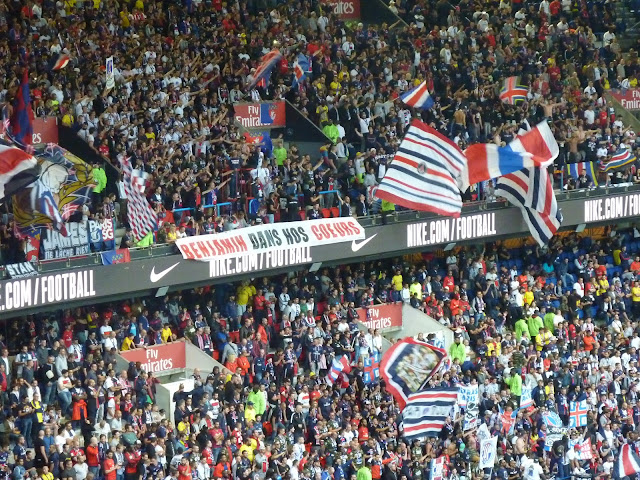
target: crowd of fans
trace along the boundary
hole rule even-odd
[[[531,125],[547,117],[562,148],[558,166],[582,160],[605,160],[623,143],[635,149],[635,139],[609,109],[602,94],[609,88],[631,88],[637,84],[638,60],[633,50],[624,59],[615,36],[625,29],[625,19],[615,19],[611,3],[602,1],[544,1],[531,5],[503,2],[479,6],[471,2],[402,0],[388,5],[405,23],[374,25],[343,21],[322,1],[247,0],[228,2],[129,2],[101,1],[34,2],[26,1],[3,6],[0,19],[8,33],[1,43],[5,55],[3,99],[12,98],[24,44],[34,45],[30,56],[31,94],[36,115],[56,115],[108,161],[116,166],[118,156],[130,156],[134,164],[152,175],[147,197],[168,224],[184,225],[185,235],[234,228],[240,222],[255,223],[304,218],[318,203],[320,215],[366,215],[380,209],[370,191],[381,179],[412,116],[417,115],[465,148],[470,142],[510,142],[526,121]],[[331,138],[321,152],[303,153],[274,133],[271,146],[249,144],[233,120],[236,102],[287,99]],[[428,112],[415,112],[398,101],[399,95],[425,79],[437,102]],[[529,101],[514,107],[502,103],[497,95],[505,77],[516,75],[530,88]],[[261,57],[275,47],[284,54],[266,86],[247,91]],[[294,85],[293,64],[301,52],[310,59],[310,70],[302,81]],[[114,56],[115,87],[107,90],[103,63],[108,56]],[[50,71],[51,64],[61,52],[67,52],[72,60],[64,70]],[[463,194],[466,200],[491,196],[491,185],[484,185]],[[628,178],[628,171],[611,175],[618,182]],[[97,194],[94,209],[101,211],[103,195]],[[244,213],[242,221],[227,214]],[[225,202],[225,208],[204,208]]]
[[[0,361],[0,383],[4,418],[0,470],[12,478],[117,479],[274,479],[429,478],[429,461],[445,455],[446,478],[536,479],[541,478],[610,478],[616,453],[626,441],[636,447],[636,427],[640,421],[638,364],[640,297],[640,230],[604,234],[600,240],[574,234],[555,239],[547,248],[525,245],[509,249],[500,244],[458,249],[445,255],[382,261],[215,286],[168,295],[35,316],[10,322],[5,330]],[[479,384],[479,418],[498,439],[498,459],[493,470],[478,470],[479,446],[476,429],[463,432],[463,416],[448,418],[438,437],[410,443],[403,438],[400,410],[379,376],[367,383],[363,364],[385,350],[381,332],[359,328],[357,307],[396,301],[407,302],[455,331],[455,342],[447,347],[452,365],[429,381],[429,387]],[[122,351],[175,341],[188,341],[225,364],[209,372],[194,371],[195,389],[176,394],[175,423],[155,404],[157,379],[135,364],[122,372],[115,371],[115,354]],[[589,406],[587,427],[572,428],[563,440],[549,441],[540,415],[555,410],[567,425],[569,401],[586,400]],[[513,431],[504,431],[499,412],[519,407],[523,385],[530,385],[535,406],[518,411]],[[333,358],[346,354],[352,361],[352,371],[331,385],[325,379]],[[582,460],[568,444],[569,440],[591,439],[591,460]],[[432,335],[418,334],[417,339],[435,341]]]
[[[428,478],[428,460],[446,455],[447,478],[528,479],[577,476],[609,478],[621,444],[636,444],[640,294],[640,233],[631,230],[596,240],[576,234],[554,239],[548,247],[461,249],[447,257],[383,262],[183,292],[178,295],[17,319],[7,325],[0,365],[3,416],[0,473],[13,479],[206,480],[210,478],[315,480]],[[2,100],[13,98],[22,50],[28,47],[32,102],[36,115],[57,115],[111,164],[124,154],[152,176],[147,198],[164,219],[173,216],[165,240],[257,223],[320,216],[324,209],[338,208],[338,215],[367,215],[372,209],[370,189],[380,181],[411,117],[416,114],[464,147],[472,141],[510,142],[524,122],[550,121],[561,148],[559,163],[608,158],[623,143],[635,150],[635,137],[610,111],[602,94],[608,88],[637,86],[638,58],[633,50],[623,61],[616,35],[625,28],[609,2],[544,0],[529,4],[399,0],[388,4],[409,26],[344,23],[318,1],[272,0],[157,2],[100,0],[26,1],[0,4]],[[432,379],[431,386],[479,383],[481,419],[499,439],[498,461],[492,471],[478,471],[478,442],[474,431],[463,432],[460,418],[450,418],[437,438],[409,444],[403,439],[400,412],[381,381],[364,384],[363,362],[384,348],[379,331],[359,332],[355,307],[394,301],[409,302],[456,332],[451,368]],[[179,340],[189,341],[221,361],[227,369],[196,374],[196,389],[178,394],[174,423],[155,403],[155,377],[133,366],[127,372],[114,371],[116,351]],[[273,148],[249,144],[233,122],[233,103],[287,98],[332,140],[316,155],[303,154],[274,135]],[[554,409],[566,423],[569,401],[587,399],[590,423],[569,436],[592,439],[592,460],[580,460],[565,440],[547,446],[540,413]],[[414,113],[397,100],[400,94],[425,79],[437,103],[428,112]],[[245,90],[262,55],[277,47],[284,55],[266,88]],[[530,101],[512,108],[496,97],[503,78],[517,74],[530,88]],[[518,411],[514,433],[502,433],[499,410],[518,407],[523,382],[533,384],[534,409]],[[328,384],[323,380],[333,357],[348,354],[354,366],[345,383]],[[301,52],[311,57],[311,71],[300,85],[293,87],[293,63]],[[105,88],[104,59],[115,57],[115,88]],[[203,206],[234,200],[234,215],[226,218]],[[113,213],[113,198],[97,192],[93,209]],[[50,63],[66,50],[72,59],[65,69],[52,73]],[[490,190],[488,184],[465,197]],[[191,208],[176,218],[173,210]]]

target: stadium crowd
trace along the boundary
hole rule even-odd
[[[0,20],[9,34],[2,40],[5,76],[0,99],[12,99],[24,44],[34,45],[30,57],[31,94],[36,115],[57,115],[63,124],[71,127],[112,165],[119,156],[130,156],[134,164],[152,175],[146,194],[168,225],[185,226],[183,234],[208,233],[245,224],[297,219],[303,215],[361,215],[395,206],[372,204],[371,188],[380,181],[412,116],[418,115],[464,148],[471,142],[495,141],[508,143],[527,120],[531,125],[547,117],[562,148],[558,166],[570,162],[606,160],[623,143],[635,149],[635,134],[624,127],[607,106],[603,94],[607,89],[637,86],[638,60],[635,50],[623,59],[615,33],[625,29],[625,19],[615,19],[612,3],[600,1],[544,1],[531,5],[503,2],[480,6],[466,0],[457,3],[402,0],[388,6],[405,21],[391,26],[344,22],[321,2],[258,0],[226,2],[129,2],[72,0],[60,3],[16,2],[4,7]],[[287,98],[332,140],[320,152],[304,153],[274,134],[271,145],[251,145],[234,123],[234,103]],[[399,95],[425,79],[436,102],[427,112],[413,112],[398,100]],[[284,53],[267,86],[246,91],[261,57],[275,47]],[[497,95],[505,77],[516,75],[530,88],[529,101],[514,107],[502,103]],[[307,55],[311,66],[304,79],[294,86],[294,64],[300,53]],[[114,56],[115,87],[106,89],[104,60]],[[491,186],[484,185],[465,193],[466,200],[491,197]],[[64,51],[70,55],[70,64],[60,71],[50,71],[51,63]],[[103,204],[105,184],[101,184],[95,194],[95,210],[113,211]],[[585,183],[565,176],[562,181],[570,190]],[[613,174],[615,183],[629,179],[630,171]],[[203,208],[225,203],[224,209]]]
[[[18,319],[6,325],[0,359],[0,385],[3,410],[1,471],[12,478],[117,479],[352,479],[429,479],[429,460],[445,456],[445,478],[610,478],[617,453],[625,442],[636,445],[636,427],[640,421],[638,364],[640,297],[640,231],[599,232],[601,240],[575,234],[556,237],[548,247],[507,248],[501,243],[460,249],[446,253],[304,272],[188,291],[159,298],[140,299]],[[363,364],[385,348],[381,332],[359,328],[356,307],[396,301],[407,302],[455,331],[455,342],[447,347],[452,365],[429,381],[429,386],[479,385],[479,419],[499,441],[495,468],[478,471],[479,449],[476,429],[463,432],[463,416],[448,419],[438,437],[409,443],[404,440],[399,407],[377,374],[368,383]],[[176,394],[175,423],[155,403],[156,379],[135,364],[120,372],[114,369],[116,352],[176,341],[188,341],[225,364],[209,372],[194,371],[195,389]],[[581,459],[565,438],[551,442],[540,415],[554,410],[567,425],[569,401],[586,400],[589,406],[587,426],[568,429],[568,437],[591,440],[590,460]],[[531,386],[533,406],[518,411],[513,430],[505,431],[500,412],[518,409],[523,386]],[[324,379],[333,358],[345,354],[352,360],[352,370],[333,385]],[[434,336],[418,334],[417,339],[433,342]]]
[[[636,442],[640,297],[639,232],[629,231],[595,240],[575,234],[556,238],[545,248],[488,245],[483,252],[465,248],[447,256],[384,262],[191,291],[167,297],[17,319],[7,325],[0,360],[0,385],[3,413],[0,470],[5,478],[137,480],[277,479],[312,480],[428,478],[428,461],[446,454],[447,478],[537,479],[576,476],[610,478],[621,444]],[[634,148],[635,138],[608,109],[602,93],[608,88],[637,86],[638,60],[634,51],[623,61],[615,34],[625,27],[608,2],[543,0],[539,3],[486,3],[402,0],[388,4],[409,26],[346,24],[315,1],[116,2],[112,0],[41,2],[0,3],[3,84],[0,100],[12,99],[21,50],[30,48],[31,93],[36,115],[56,115],[111,163],[124,154],[153,176],[147,197],[161,215],[186,207],[193,210],[165,232],[167,242],[187,234],[210,233],[253,223],[318,216],[323,209],[338,208],[339,215],[366,215],[372,208],[366,190],[378,183],[413,113],[397,101],[399,94],[426,79],[437,105],[420,116],[462,146],[478,141],[510,142],[523,122],[551,121],[562,150],[559,164],[608,157],[623,142]],[[359,332],[354,307],[392,301],[409,302],[456,332],[450,369],[431,380],[431,386],[478,383],[481,395],[480,418],[499,439],[499,460],[491,471],[477,472],[479,445],[474,431],[463,432],[460,418],[448,420],[439,437],[412,444],[404,442],[398,407],[381,382],[364,384],[363,361],[383,348],[379,332]],[[174,424],[155,406],[155,377],[133,367],[124,373],[113,370],[116,351],[179,340],[189,341],[219,359],[232,375],[219,370],[196,377],[197,389],[179,396]],[[287,98],[332,139],[314,159],[274,137],[272,149],[248,144],[233,122],[233,104],[239,101]],[[565,440],[547,448],[541,412],[554,409],[566,423],[570,400],[589,401],[589,424],[569,434],[592,439],[592,460],[580,460]],[[276,46],[285,54],[267,88],[245,91],[260,57]],[[530,88],[530,102],[512,108],[497,99],[502,78],[518,74]],[[523,382],[532,384],[535,408],[518,412],[513,433],[503,433],[498,409],[518,408]],[[354,364],[345,384],[326,385],[324,378],[333,357],[347,353]],[[292,65],[300,52],[311,57],[312,72],[294,89]],[[202,206],[235,199],[234,216],[217,218]],[[104,59],[114,55],[116,87],[105,89]],[[52,73],[50,63],[66,50],[72,59],[68,68]],[[99,189],[92,208],[113,211]],[[248,208],[249,197],[259,200],[255,211]]]

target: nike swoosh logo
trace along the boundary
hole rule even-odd
[[[353,252],[357,252],[378,235],[376,234],[375,234],[370,237],[358,243],[354,240],[352,241],[351,248]]]
[[[179,261],[173,265],[157,273],[155,271],[155,266],[153,267],[151,272],[150,275],[150,280],[153,284],[159,281],[170,272],[177,266],[179,265]]]

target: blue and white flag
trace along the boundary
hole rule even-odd
[[[403,431],[406,439],[410,441],[428,436],[437,436],[442,429],[446,421],[446,418],[451,416],[454,405],[456,404],[458,388],[455,387],[451,388],[439,388],[426,390],[409,395],[408,400],[402,412]]]
[[[406,92],[400,96],[401,100],[406,104],[417,109],[428,110],[434,105],[434,101],[429,92],[427,86],[426,81],[424,81],[414,88]]]
[[[520,400],[520,408],[523,409],[533,406],[534,403],[532,397],[532,390],[530,386],[523,386],[522,389],[522,394]]]
[[[479,388],[477,384],[473,385],[458,385],[458,397],[457,402],[460,407],[465,407],[469,404],[479,404]]]
[[[296,60],[293,66],[293,71],[294,75],[293,86],[299,85],[304,79],[309,69],[310,63],[308,57],[301,53]]]

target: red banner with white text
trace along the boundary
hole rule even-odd
[[[127,362],[140,362],[145,371],[156,374],[165,371],[186,368],[186,348],[184,342],[181,341],[177,342],[120,352],[120,354]]]
[[[33,133],[32,142],[33,144],[46,143],[53,143],[58,144],[58,121],[57,117],[50,116],[52,117],[38,117],[33,119]],[[0,137],[4,132],[4,128],[2,123],[0,121]]]
[[[357,309],[360,321],[368,328],[382,330],[382,331],[394,328],[402,327],[402,303],[376,305],[369,307]]]

